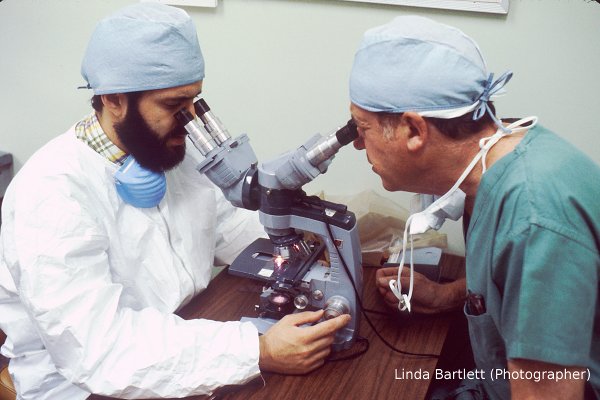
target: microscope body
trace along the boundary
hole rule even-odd
[[[351,322],[336,334],[333,350],[349,349],[357,335],[360,318],[358,297],[362,292],[362,272],[360,246],[355,217],[345,206],[325,201],[305,194],[300,188],[326,170],[337,151],[356,137],[356,128],[350,123],[328,136],[315,135],[303,145],[272,160],[259,164],[246,135],[232,139],[204,101],[195,102],[196,113],[204,124],[204,128],[189,114],[179,120],[187,129],[189,138],[206,158],[196,167],[222,190],[226,197],[234,206],[258,211],[260,221],[270,239],[258,239],[240,254],[228,269],[230,273],[264,282],[264,288],[256,308],[259,317],[242,319],[250,321],[263,333],[285,315],[299,311],[325,309],[324,320],[346,313],[352,316]]]
[[[262,295],[258,310],[264,319],[272,316],[266,311],[272,310],[283,295],[294,307],[288,307],[288,313],[306,309],[325,309],[324,319],[328,319],[344,314],[351,314],[352,321],[342,330],[337,333],[333,349],[338,350],[349,348],[358,331],[360,311],[355,291],[362,292],[362,273],[360,247],[355,215],[334,203],[316,201],[312,204],[304,204],[292,207],[289,213],[282,215],[269,214],[260,210],[260,221],[266,227],[281,229],[290,228],[304,232],[311,232],[319,238],[315,245],[310,243],[312,258],[293,260],[285,271],[275,271],[266,291]]]

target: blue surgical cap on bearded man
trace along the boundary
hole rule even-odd
[[[189,15],[183,10],[158,3],[147,2],[131,5],[100,21],[96,27],[90,39],[82,62],[81,73],[87,84],[87,88],[91,88],[96,95],[162,89],[190,84],[204,79],[204,61],[198,41],[195,27]]]

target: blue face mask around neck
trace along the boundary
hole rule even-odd
[[[114,175],[116,190],[120,197],[127,203],[138,208],[151,208],[158,205],[166,193],[166,177],[164,172],[155,172],[142,167],[131,154],[119,169]]]

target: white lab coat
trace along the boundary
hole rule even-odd
[[[233,208],[210,181],[195,170],[194,148],[189,149],[184,163],[167,174],[167,192],[159,206],[151,209],[138,209],[124,203],[117,195],[112,177],[117,167],[78,140],[72,129],[48,144],[31,157],[12,182],[4,200],[0,249],[0,327],[9,337],[1,352],[12,359],[9,367],[21,399],[85,399],[92,393],[125,398],[176,397],[210,393],[219,386],[247,382],[258,375],[259,348],[257,331],[251,323],[184,320],[173,313],[209,284],[213,262],[229,264],[245,246],[264,232],[255,213]]]

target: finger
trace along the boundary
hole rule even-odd
[[[313,354],[313,359],[315,363],[318,363],[325,360],[331,353],[331,345],[329,345],[318,351]]]
[[[323,365],[327,356],[331,353],[331,345],[334,339],[333,336],[327,336],[311,343],[310,347],[307,350],[305,356],[298,359],[295,364],[298,369],[297,373],[307,373]]]
[[[335,338],[335,334],[330,334],[332,335],[328,335],[318,338],[311,342],[311,350],[313,353],[316,352],[320,352],[324,350],[325,350],[329,351],[333,343]]]
[[[396,299],[393,301],[388,299],[384,299],[384,302],[386,306],[392,309],[397,309],[398,305],[398,300]]]
[[[379,290],[380,295],[384,297],[387,296],[387,293],[390,292],[389,286],[387,287],[378,287],[378,292]]]
[[[399,299],[394,295],[390,292],[387,292],[389,293],[385,296],[384,297],[384,301],[388,304],[393,305],[397,305],[399,301]]]
[[[423,275],[417,272],[415,272],[413,278],[415,286],[416,285],[422,286],[425,284],[435,284],[435,283],[427,278]],[[407,287],[410,283],[410,275],[406,275],[408,276],[402,276],[401,279],[401,283],[403,287]]]
[[[384,300],[384,301],[389,302],[391,299],[391,301],[395,301],[397,302],[398,300],[396,296],[392,291],[389,286],[390,285],[386,285],[378,288],[380,294]]]
[[[403,288],[408,288],[410,284],[410,277],[402,277],[401,279],[401,283]]]
[[[396,297],[389,284],[390,280],[387,280],[385,283],[378,287],[378,290],[381,296],[385,297],[394,298]],[[401,288],[405,288],[409,286],[409,284],[402,279],[401,280],[400,285],[397,285]]]
[[[323,366],[325,362],[325,358],[326,358],[329,353],[327,353],[327,355],[323,356],[320,355],[320,357],[313,360],[310,360],[307,364],[305,368],[305,373],[311,372]]]
[[[316,311],[306,311],[298,313],[289,314],[285,316],[281,321],[285,320],[297,326],[310,323],[314,323],[320,320],[323,316],[324,310],[318,310]]]
[[[395,275],[394,277],[384,277],[380,278],[376,281],[376,285],[381,288],[385,288],[389,289],[389,282],[396,279]]]
[[[383,267],[376,270],[376,278],[384,277],[389,276],[396,276],[398,272],[398,267]]]
[[[349,323],[352,317],[348,314],[344,314],[337,317],[327,320],[306,329],[311,329],[311,332],[314,338],[323,337],[334,333]]]

